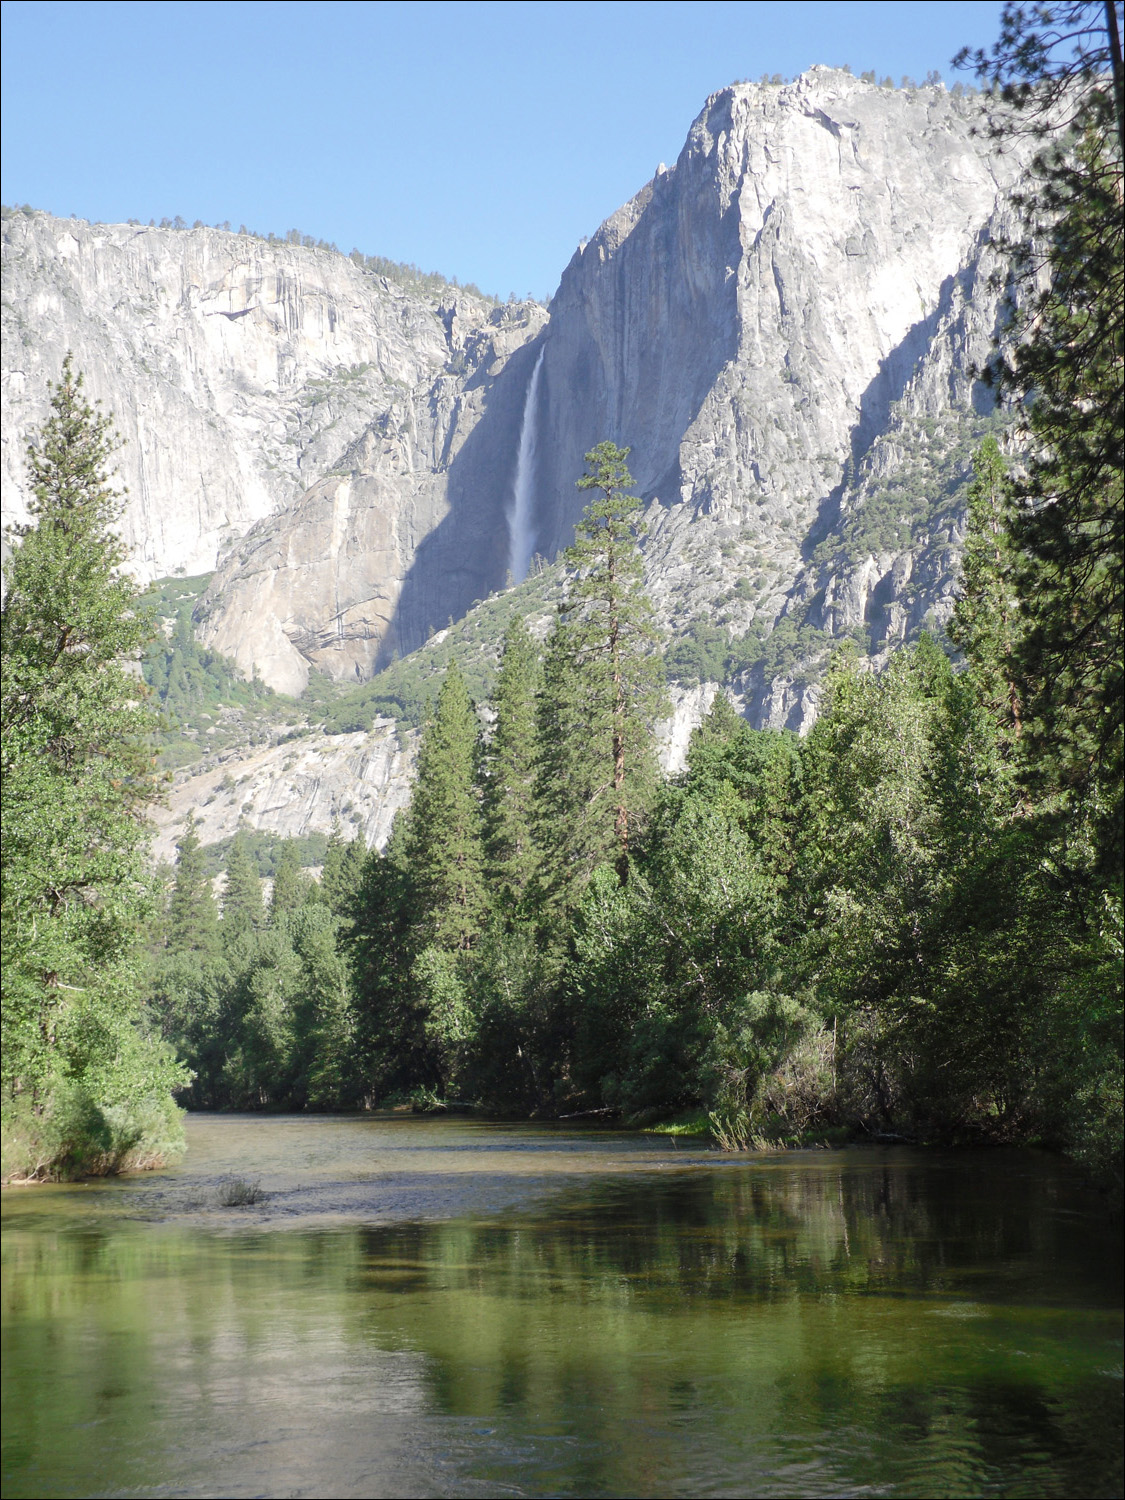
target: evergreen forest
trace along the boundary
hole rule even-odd
[[[315,878],[295,841],[271,851],[267,901],[255,839],[241,832],[226,847],[221,883],[190,819],[172,872],[151,869],[145,812],[159,792],[157,713],[137,671],[154,629],[114,538],[113,425],[88,403],[69,360],[31,456],[33,524],[15,529],[3,610],[4,1176],[113,1171],[162,1159],[178,1147],[178,1104],[195,1109],[477,1108],[505,1116],[605,1118],[708,1135],[729,1150],[851,1139],[1038,1143],[1069,1152],[1120,1193],[1122,1092],[1122,199],[1121,47],[1061,68],[1019,7],[1008,7],[1002,40],[975,61],[981,81],[1013,105],[998,129],[1043,131],[1037,188],[1024,205],[1027,238],[1008,246],[1015,288],[1010,332],[988,373],[1015,424],[974,451],[960,589],[947,632],[902,645],[879,672],[845,641],[826,672],[818,720],[806,737],[749,727],[720,688],[676,778],[660,777],[654,739],[670,663],[701,679],[724,641],[664,641],[642,586],[644,524],[623,447],[599,443],[577,482],[590,501],[561,567],[552,625],[542,640],[512,618],[490,699],[475,703],[455,662],[423,715],[414,795],[381,853],[333,834]],[[252,710],[260,693],[192,650],[189,613],[178,614],[174,655],[147,672],[170,714],[220,689]],[[1058,98],[1069,100],[1069,129],[1058,136]]]

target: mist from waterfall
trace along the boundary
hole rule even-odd
[[[509,528],[509,568],[514,582],[519,583],[526,577],[533,553],[536,536],[533,526],[534,480],[537,437],[537,400],[541,368],[546,347],[539,352],[530,380],[522,418],[512,501],[507,513]]]

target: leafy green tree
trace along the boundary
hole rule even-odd
[[[897,651],[882,674],[861,671],[851,656],[841,657],[828,677],[821,715],[805,743],[799,883],[803,893],[808,934],[806,962],[815,974],[825,1015],[843,1026],[857,1081],[856,1112],[890,1127],[902,1102],[905,1085],[897,1062],[908,1050],[908,1029],[920,1006],[932,1002],[936,980],[920,922],[930,903],[941,866],[937,835],[939,816],[929,791],[934,750],[933,733],[951,671],[944,656],[927,640],[918,649]]]
[[[122,1122],[131,1110],[161,1111],[174,1136],[169,1088],[184,1082],[184,1071],[145,1033],[136,998],[136,939],[149,897],[145,810],[155,791],[145,738],[153,721],[129,666],[151,629],[137,610],[137,589],[121,572],[125,551],[113,531],[123,502],[108,478],[116,445],[111,422],[89,406],[69,356],[52,394],[50,415],[28,454],[32,523],[12,528],[0,633],[3,672],[0,783],[3,813],[3,1096],[6,1126],[19,1116],[26,1141],[38,1132],[34,1170],[113,1164],[125,1154]],[[76,1124],[63,1130],[61,1121],[72,1105]],[[140,1150],[141,1129],[128,1149]]]
[[[779,984],[778,886],[762,865],[745,831],[702,797],[686,801],[646,858],[636,861],[628,887],[620,888],[603,868],[592,879],[575,918],[568,982],[577,1019],[573,1076],[586,1090],[631,1112],[702,1105],[728,1117],[747,1111],[765,1072],[776,1066],[808,1022],[804,1007]]]
[[[470,1096],[497,1110],[531,1114],[549,1112],[568,1091],[563,1081],[573,1028],[568,999],[559,985],[559,957],[544,944],[532,914],[525,909],[509,922],[494,922],[487,928],[474,955],[468,1004],[474,1022],[463,1060],[463,1077]]]
[[[294,1102],[299,1047],[298,1008],[303,990],[302,966],[292,940],[290,911],[285,920],[265,930],[232,973],[223,1011],[224,1051],[223,1081],[228,1105],[237,1108],[258,1108]]]
[[[718,693],[707,717],[692,735],[686,771],[680,782],[687,799],[701,799],[717,806],[748,835],[765,869],[783,885],[795,862],[796,819],[801,787],[802,764],[796,737],[787,731],[755,730],[736,713],[723,693]]]

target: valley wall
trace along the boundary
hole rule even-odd
[[[735,85],[709,98],[680,154],[576,251],[548,311],[533,302],[500,307],[451,286],[436,295],[395,283],[336,253],[218,231],[95,225],[12,211],[4,217],[4,499],[6,520],[26,514],[22,452],[68,349],[126,438],[120,473],[130,492],[122,529],[139,577],[215,571],[194,620],[201,639],[284,693],[300,694],[314,668],[341,682],[363,681],[506,586],[509,513],[529,386],[537,366],[528,536],[547,559],[569,543],[584,500],[575,487],[586,449],[607,438],[626,446],[647,513],[646,583],[673,635],[700,627],[794,643],[748,664],[727,687],[751,722],[805,730],[816,715],[818,674],[833,641],[850,634],[878,663],[894,643],[947,619],[956,582],[970,449],[998,420],[976,375],[1004,323],[994,244],[1011,226],[1010,195],[1027,163],[1015,146],[998,156],[985,132],[980,101],[932,88],[885,90],[836,70],[816,67],[789,85]],[[410,774],[407,760],[357,745],[320,748],[323,794],[287,782],[307,827],[331,825],[350,755],[385,762],[386,783],[357,816],[365,838],[380,842]],[[677,743],[714,693],[714,684],[680,694]],[[254,796],[215,799],[253,820],[267,817]]]

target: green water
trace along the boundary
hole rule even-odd
[[[1058,1162],[1030,1153],[941,1154],[874,1148],[737,1159],[627,1134],[451,1121],[193,1117],[182,1167],[116,1182],[7,1191],[3,1199],[3,1494],[8,1495],[709,1495],[1096,1496],[1121,1494],[1121,1246]],[[269,1197],[252,1208],[220,1208],[217,1189],[228,1174],[259,1178]]]

